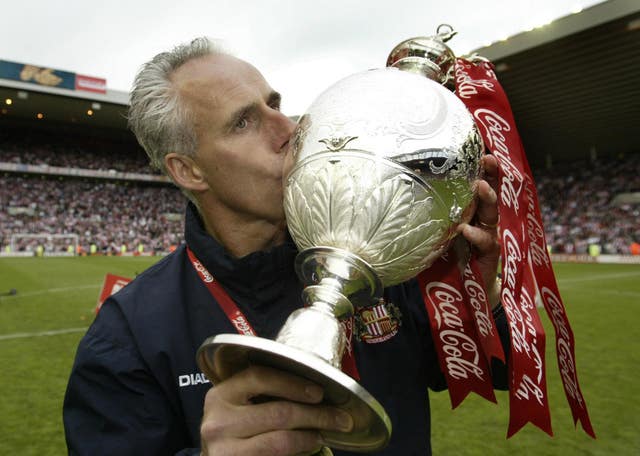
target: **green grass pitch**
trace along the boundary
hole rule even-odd
[[[508,422],[508,395],[500,391],[497,406],[475,396],[467,398],[457,410],[451,410],[447,393],[432,394],[432,441],[435,455],[629,455],[640,454],[640,385],[640,345],[638,313],[640,309],[640,265],[607,265],[559,264],[555,266],[561,292],[575,334],[577,366],[581,385],[598,439],[592,441],[581,429],[575,430],[552,352],[554,335],[546,315],[542,317],[547,331],[547,376],[554,437],[550,437],[530,424],[509,440],[505,439]],[[67,379],[78,341],[94,317],[94,309],[105,272],[132,277],[158,260],[150,257],[83,257],[79,258],[0,258],[0,359],[3,363],[0,378],[0,454],[41,455],[66,455],[61,416],[61,406]],[[18,291],[14,296],[7,293],[13,288]]]

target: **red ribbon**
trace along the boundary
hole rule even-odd
[[[463,282],[462,276],[452,250],[446,255],[439,259],[428,269],[420,273],[417,277],[430,320],[432,335],[441,368],[445,375],[450,396],[452,407],[457,407],[466,397],[472,391],[492,402],[496,402],[489,367],[490,360],[479,337],[475,322],[476,318]],[[478,306],[484,316],[488,311],[487,325],[495,328],[491,311]],[[473,289],[482,291],[483,296],[482,285],[475,284]]]
[[[492,358],[496,358],[505,363],[505,357],[502,345],[494,320],[487,296],[486,290],[474,253],[465,268],[463,275],[463,280],[466,302],[474,318],[475,325],[477,334],[483,349],[483,352],[488,363],[491,363]]]
[[[489,63],[473,63],[458,58],[456,68],[456,91],[475,119],[485,144],[499,163],[499,202],[503,284],[500,295],[508,319],[511,338],[511,349],[509,366],[510,396],[510,418],[508,438],[529,422],[552,435],[547,396],[544,364],[545,340],[542,325],[534,304],[537,285],[544,306],[554,325],[558,363],[566,395],[576,424],[579,420],[586,433],[595,438],[594,433],[579,385],[575,364],[574,338],[560,297],[546,246],[535,185],[507,98]]]

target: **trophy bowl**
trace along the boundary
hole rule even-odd
[[[470,113],[449,88],[455,56],[444,43],[455,33],[449,30],[432,37],[413,38],[397,45],[390,55],[387,67],[354,74],[334,84],[319,96],[300,119],[291,140],[284,184],[284,208],[290,233],[299,250],[294,267],[305,288],[303,292],[304,307],[292,313],[274,341],[251,336],[221,335],[206,340],[197,354],[200,367],[213,382],[223,380],[251,363],[259,363],[290,371],[316,382],[325,388],[325,402],[345,409],[354,417],[355,429],[349,433],[323,433],[327,446],[354,451],[375,451],[385,446],[390,439],[391,423],[384,409],[362,386],[339,370],[347,341],[343,324],[357,309],[374,305],[382,295],[383,288],[404,282],[428,267],[447,250],[460,223],[469,221],[473,212],[476,180],[480,177],[480,159],[484,150],[481,137]]]

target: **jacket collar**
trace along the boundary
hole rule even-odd
[[[203,221],[193,203],[188,203],[185,221],[185,241],[198,259],[207,269],[225,288],[233,297],[242,301],[249,297],[258,306],[272,302],[280,295],[285,284],[289,284],[293,281],[297,281],[294,269],[294,261],[297,251],[294,243],[290,238],[283,244],[264,251],[254,252],[241,258],[235,258],[217,241],[206,232]]]

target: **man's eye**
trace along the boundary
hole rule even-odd
[[[277,111],[280,111],[280,103],[275,103],[271,105],[271,108]]]
[[[248,126],[248,122],[246,118],[240,118],[242,119],[238,120],[235,126],[236,129],[243,129],[247,127]]]

